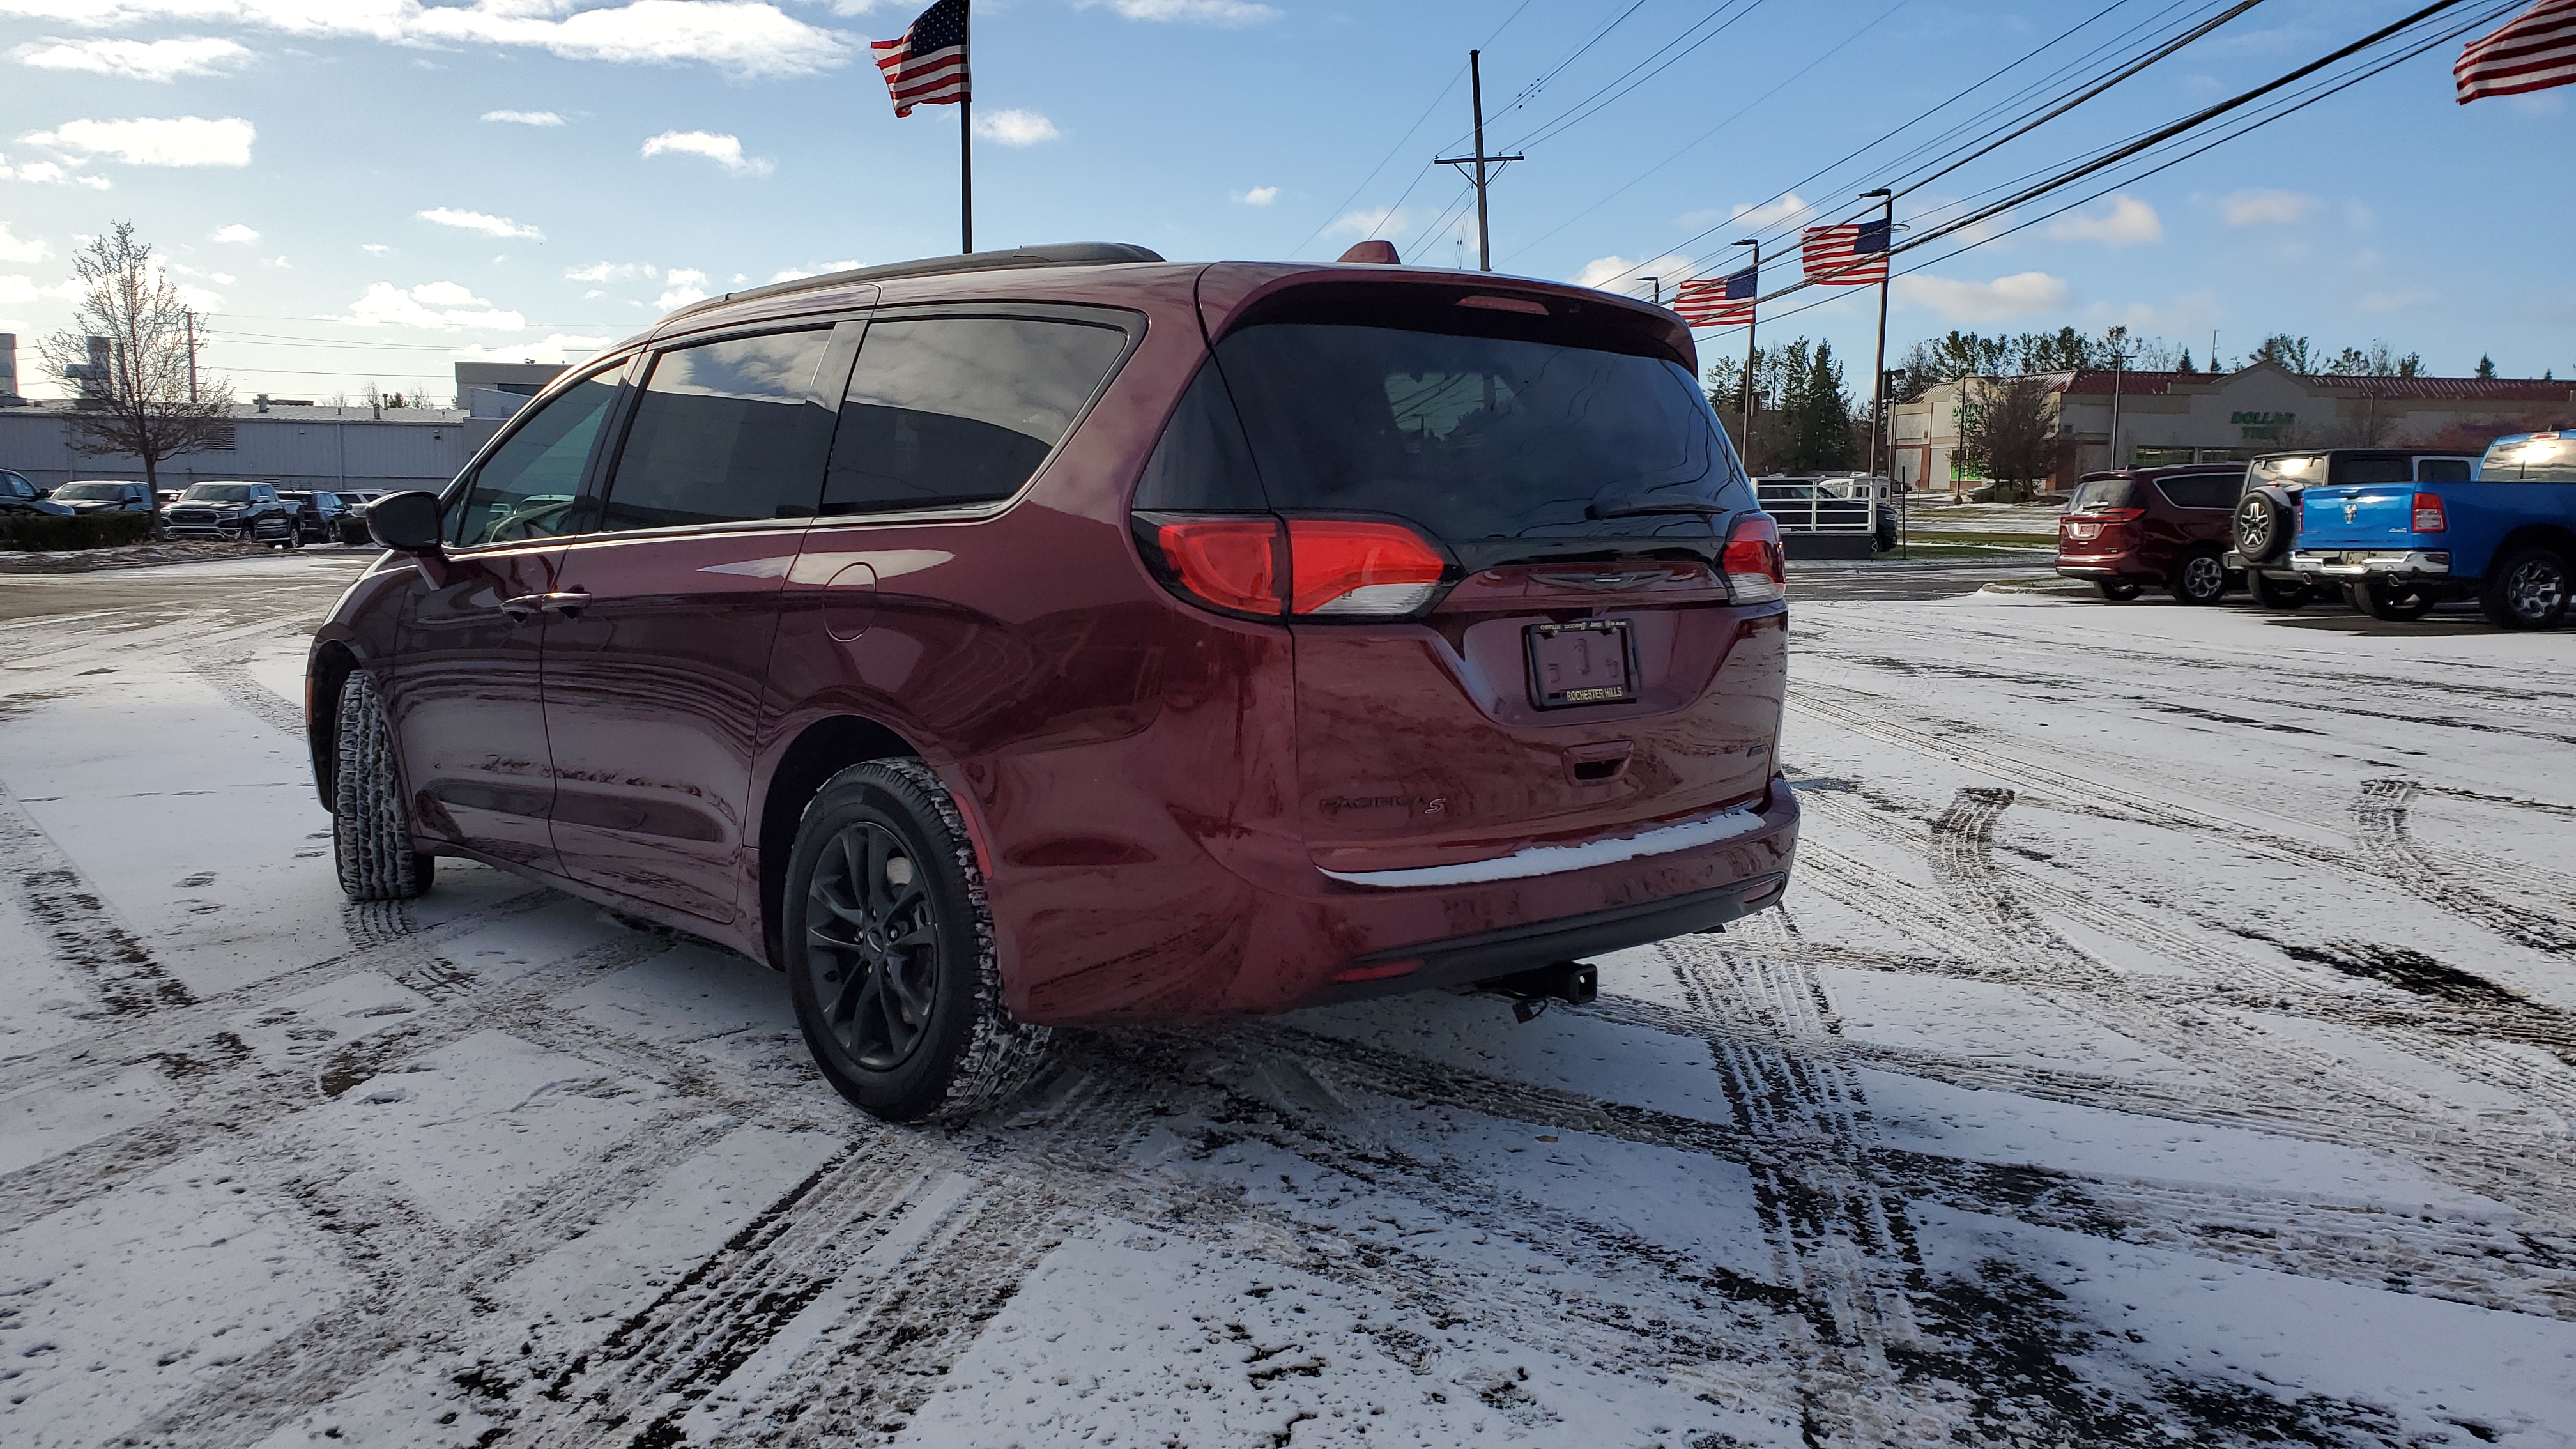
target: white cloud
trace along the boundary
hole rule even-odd
[[[858,269],[868,264],[856,260],[843,260],[822,264],[811,270],[792,268],[780,270],[768,279],[771,284],[803,279],[808,277]]]
[[[541,341],[496,345],[470,344],[453,350],[451,356],[457,360],[565,363],[585,359],[616,340],[608,336],[586,336],[556,333]]]
[[[2356,301],[2362,311],[2377,314],[2423,307],[2441,301],[2441,294],[2428,288],[2402,291],[2375,291],[2362,294]]]
[[[1772,201],[1758,204],[1736,203],[1729,208],[1727,219],[1752,229],[1760,229],[1788,222],[1811,218],[1816,215],[1816,208],[1792,191]],[[1684,218],[1685,224],[1699,224],[1716,219],[1713,213],[1700,212]]]
[[[569,269],[564,274],[567,280],[597,283],[655,278],[659,275],[658,269],[649,264],[633,263],[616,263],[603,261],[584,267]]]
[[[1051,120],[1040,113],[1018,109],[1006,109],[975,116],[975,134],[1008,146],[1023,147],[1061,138],[1061,133]]]
[[[2225,219],[2230,226],[2246,226],[2268,224],[2294,224],[2306,218],[2319,204],[2319,198],[2299,192],[2273,189],[2261,189],[2233,192],[2223,202]]]
[[[1233,193],[1231,198],[1239,203],[1257,207],[1265,207],[1273,204],[1280,193],[1280,188],[1275,185],[1251,188],[1245,191]]]
[[[30,132],[22,138],[27,143],[82,156],[111,155],[130,165],[174,167],[207,166],[248,166],[256,133],[253,123],[237,117],[211,120],[188,116],[175,118],[141,118],[100,121],[84,119],[65,122],[50,131]]]
[[[1393,208],[1360,208],[1348,212],[1327,227],[1327,234],[1346,233],[1361,237],[1390,238],[1401,235],[1412,227],[1413,219],[1409,213]]]
[[[1658,277],[1663,298],[1669,301],[1677,284],[1692,277],[1694,264],[1689,258],[1674,253],[1642,261],[1635,261],[1615,254],[1588,261],[1571,280],[1574,285],[1597,288],[1615,282],[1611,289],[1622,294],[1650,300],[1655,289],[1642,279],[1648,276]]]
[[[29,277],[24,275],[0,276],[0,304],[17,304],[38,300],[42,294]]]
[[[1897,276],[1893,291],[1899,299],[1929,307],[1952,320],[1987,321],[2052,310],[2064,306],[2070,294],[2065,280],[2036,270],[2000,277],[1988,283],[1920,275]]]
[[[365,243],[361,245],[361,250],[371,255],[390,255],[395,249],[387,244],[375,243]]]
[[[1256,23],[1277,18],[1281,12],[1271,6],[1247,0],[1079,0],[1079,8],[1098,8],[1104,5],[1123,17],[1132,20],[1158,22],[1182,22],[1234,26]]]
[[[641,146],[640,155],[647,158],[668,153],[695,154],[712,160],[736,175],[764,175],[774,170],[774,163],[764,158],[745,158],[739,138],[731,134],[670,130],[647,139]]]
[[[58,184],[68,180],[70,173],[59,163],[41,161],[25,163],[15,166],[6,165],[4,157],[0,157],[0,179],[12,179],[39,183]]]
[[[104,29],[159,22],[227,21],[307,37],[356,37],[409,46],[494,45],[541,49],[569,59],[629,63],[700,62],[742,75],[806,74],[846,64],[861,49],[856,37],[808,24],[764,0],[640,0],[579,8],[586,0],[475,0],[469,4],[429,4],[419,0],[0,0],[0,13]]]
[[[405,289],[383,281],[370,285],[364,295],[352,304],[346,317],[333,319],[366,325],[397,326],[446,331],[469,329],[515,331],[525,326],[522,314],[498,309],[460,284],[441,280]]]
[[[0,262],[34,263],[43,261],[48,254],[48,247],[42,239],[19,240],[12,235],[8,223],[0,220]]]
[[[543,231],[532,225],[521,225],[509,218],[453,208],[439,207],[416,212],[419,218],[439,225],[500,238],[526,238],[543,240]]]
[[[667,311],[701,300],[710,295],[703,287],[708,278],[704,271],[684,268],[671,268],[666,271],[663,278],[668,287],[653,304],[660,310]]]
[[[53,38],[19,46],[11,54],[22,64],[33,68],[90,72],[126,79],[166,82],[182,76],[216,75],[253,57],[251,50],[231,40],[202,37],[183,37],[146,41],[100,38],[69,40]]]
[[[560,114],[549,111],[528,111],[500,109],[482,113],[479,120],[489,123],[507,123],[538,127],[560,127],[567,123]]]
[[[2056,219],[2048,226],[2048,236],[2060,240],[2094,241],[2116,246],[2138,245],[2162,240],[2164,234],[2160,218],[2152,206],[2142,200],[2122,194],[2114,197],[2107,211],[2097,214],[2071,212]]]
[[[261,234],[245,224],[233,223],[219,228],[210,235],[210,239],[220,243],[245,244],[256,241]]]
[[[175,275],[201,278],[212,281],[220,285],[230,286],[237,282],[237,278],[231,274],[220,271],[201,270],[179,262],[173,261],[168,263],[167,270]]]

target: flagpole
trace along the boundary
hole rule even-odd
[[[961,254],[971,254],[974,250],[973,236],[971,96],[959,101],[961,174],[961,221],[962,233]]]
[[[1881,432],[1887,428],[1884,361],[1889,290],[1892,279],[1893,229],[1893,193],[1882,189],[1877,194],[1884,199],[1884,216],[1887,228],[1887,247],[1881,254],[1882,274],[1878,314],[1876,353],[1873,372],[1873,395],[1872,424],[1868,457],[1868,475],[1874,478],[1880,474]]]

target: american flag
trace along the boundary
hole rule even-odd
[[[2514,95],[2576,82],[2576,0],[2540,0],[2496,31],[2467,45],[2454,67],[2456,98],[2462,105],[2480,97]]]
[[[1800,258],[1806,281],[1828,285],[1861,285],[1887,281],[1891,224],[1882,220],[1804,228]]]
[[[908,116],[916,105],[957,103],[970,100],[967,42],[969,0],[938,0],[895,40],[871,42],[878,64],[886,79],[898,118]]]
[[[1674,308],[1693,328],[1724,327],[1754,322],[1758,278],[1756,268],[1748,267],[1721,279],[1682,282],[1677,289]]]

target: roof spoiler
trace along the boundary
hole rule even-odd
[[[1162,262],[1167,259],[1144,246],[1122,243],[1062,243],[913,260],[823,274],[725,294],[678,308],[664,317],[663,324],[731,303],[786,295],[836,286],[905,278],[1025,268]]]

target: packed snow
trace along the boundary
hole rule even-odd
[[[889,1128],[852,1112],[809,1067],[779,979],[761,966],[494,871],[443,861],[433,894],[397,909],[342,901],[299,730],[303,640],[355,564],[314,554],[0,584],[0,1079],[0,1441],[13,1446],[906,1445],[2063,1445],[2576,1443],[2576,698],[2566,636],[2048,595],[1973,593],[1935,601],[1793,597],[1794,677],[1783,760],[1808,813],[1785,910],[1601,960],[1601,999],[1520,1025],[1495,998],[1435,993],[1216,1028],[1078,1033],[1027,1096],[958,1133]]]

